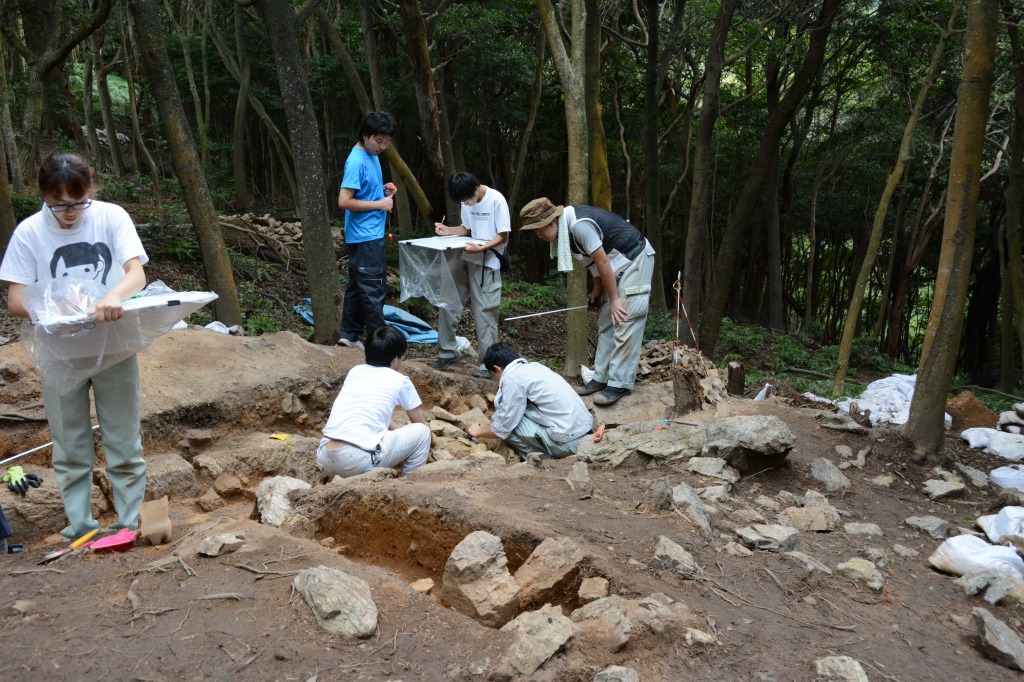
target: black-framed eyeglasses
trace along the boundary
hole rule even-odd
[[[51,205],[47,203],[46,206],[54,213],[61,213],[71,209],[78,211],[84,210],[91,206],[93,202],[92,200],[86,200],[86,201],[69,204],[63,204]]]

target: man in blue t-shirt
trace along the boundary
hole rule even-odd
[[[389,147],[396,125],[396,119],[390,113],[378,111],[370,114],[362,121],[358,133],[358,139],[346,162],[338,200],[338,207],[345,211],[345,238],[349,259],[349,282],[345,294],[339,341],[340,345],[362,349],[364,345],[358,340],[364,331],[368,339],[376,329],[384,326],[383,306],[387,291],[384,242],[386,215],[393,207],[393,192],[385,192],[379,156]]]

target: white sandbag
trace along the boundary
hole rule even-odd
[[[885,424],[905,424],[909,418],[909,410],[916,382],[916,375],[907,375],[896,374],[873,382],[867,386],[860,396],[854,399],[846,398],[836,403],[837,409],[849,415],[852,402],[856,403],[860,414],[870,409],[870,421],[872,425]],[[945,413],[944,418],[947,429],[952,423],[952,417]]]
[[[990,481],[1001,488],[1012,488],[1024,491],[1024,466],[1020,465],[1009,465],[992,470],[989,475]]]
[[[991,438],[984,452],[1012,461],[1019,461],[1024,459],[1024,435],[1001,432],[997,432]]]
[[[822,397],[808,391],[800,395],[810,400],[827,404],[835,406],[836,401],[831,399]]]
[[[938,570],[960,576],[986,569],[990,569],[1006,575],[1017,589],[1024,589],[1024,562],[1012,547],[992,545],[980,538],[966,534],[946,539],[929,558],[929,563]]]
[[[1016,506],[1008,506],[1001,509],[998,514],[981,516],[976,523],[986,534],[992,543],[1001,544],[1000,539],[1007,535],[1019,535],[1024,536],[1024,507]]]
[[[999,413],[997,428],[1002,431],[1019,434],[1024,426],[1024,420],[1016,410],[1010,410]]]
[[[973,449],[987,447],[991,439],[998,432],[997,429],[976,427],[964,430],[960,435],[962,439],[968,443],[969,447]]]

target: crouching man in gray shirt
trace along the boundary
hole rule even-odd
[[[576,452],[581,438],[593,432],[593,418],[583,401],[563,378],[542,364],[523,359],[513,347],[505,342],[498,342],[488,348],[482,360],[499,384],[495,400],[496,410],[489,430],[478,424],[470,424],[466,431],[475,438],[498,438],[503,440],[525,461],[529,452],[541,452],[548,458],[560,459]]]

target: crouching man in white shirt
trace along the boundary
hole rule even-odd
[[[396,328],[385,326],[375,330],[365,344],[366,364],[353,367],[349,372],[333,406],[317,451],[317,466],[326,474],[347,477],[358,475],[379,467],[401,468],[400,476],[406,476],[424,464],[435,441],[423,413],[421,400],[409,377],[397,371],[407,347],[406,337]],[[392,419],[395,406],[401,406],[407,413],[410,423],[399,428]]]
[[[495,401],[496,408],[489,430],[478,424],[471,424],[466,431],[475,438],[502,438],[524,462],[530,452],[542,452],[546,458],[560,459],[576,453],[580,440],[593,432],[593,417],[574,389],[559,375],[543,365],[523,359],[513,347],[504,341],[488,347],[483,359],[487,368],[498,381],[499,386]]]

